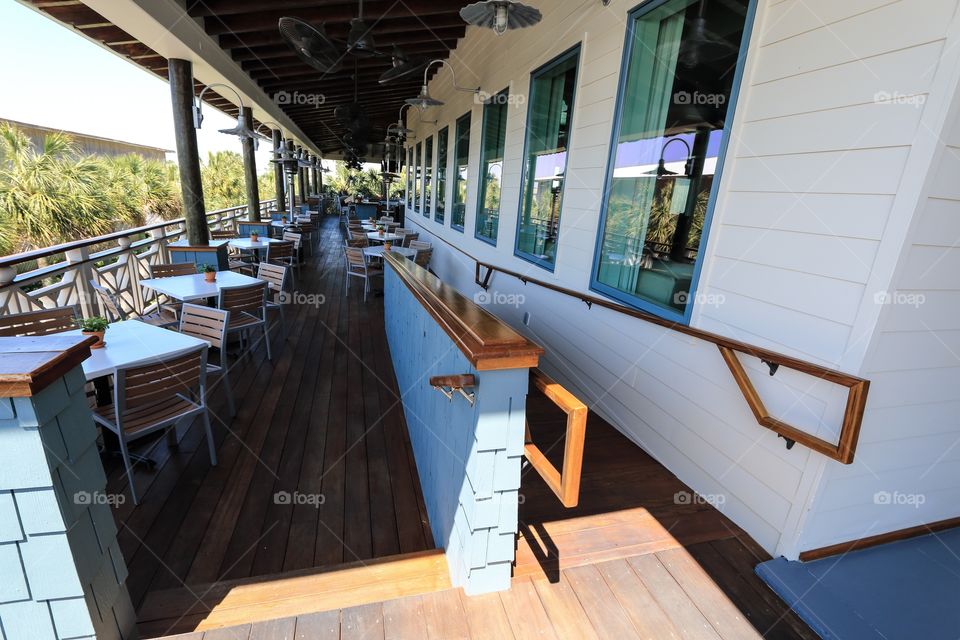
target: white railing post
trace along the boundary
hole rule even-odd
[[[90,284],[93,274],[93,269],[89,262],[89,252],[87,247],[81,247],[69,250],[65,254],[67,264],[72,266],[63,276],[63,280],[72,279],[82,316],[88,318],[96,314],[96,307],[94,291]]]

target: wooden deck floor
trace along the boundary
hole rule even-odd
[[[408,444],[382,328],[382,300],[362,304],[356,296],[343,297],[335,228],[329,223],[316,270],[304,270],[302,292],[324,292],[329,298],[319,309],[295,307],[289,341],[276,340],[275,363],[264,362],[262,350],[239,367],[240,414],[229,424],[235,435],[218,426],[220,465],[210,469],[197,428],[189,431],[177,452],[159,444],[160,470],[137,475],[144,502],[137,510],[123,504],[117,512],[123,550],[131,569],[130,589],[136,603],[170,603],[170,596],[194,600],[176,587],[262,575],[426,549],[432,546]],[[324,611],[186,634],[190,640],[238,639],[437,638],[809,638],[817,637],[753,574],[753,567],[769,556],[718,510],[692,499],[691,489],[594,414],[588,425],[580,506],[565,510],[531,468],[524,471],[515,579],[511,591],[472,598],[449,588],[408,597],[337,607]],[[564,416],[541,397],[530,396],[528,413],[533,436],[557,465]],[[327,501],[319,508],[281,508],[270,499],[279,490],[323,493]],[[111,474],[111,489],[123,488],[122,473]]]
[[[139,607],[149,592],[361,560],[434,548],[382,328],[382,300],[364,304],[355,291],[344,297],[341,242],[335,219],[323,226],[322,248],[304,269],[295,289],[302,294],[326,296],[324,304],[292,304],[287,307],[286,335],[273,331],[273,362],[267,361],[262,345],[231,369],[239,413],[231,419],[222,394],[215,392],[211,405],[219,465],[211,467],[199,424],[192,425],[175,449],[161,437],[150,454],[157,463],[156,469],[136,468],[136,484],[142,502],[136,508],[129,499],[114,509],[121,548],[130,572],[127,582],[135,607]],[[105,459],[109,493],[121,493],[128,484],[118,457]]]

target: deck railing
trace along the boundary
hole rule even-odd
[[[140,280],[150,278],[150,265],[169,262],[168,244],[185,236],[185,220],[180,218],[0,258],[0,314],[10,314],[64,306],[76,306],[84,317],[100,314],[99,304],[90,285],[91,278],[118,294],[124,311],[139,314],[152,310],[157,301],[140,286]],[[242,205],[207,213],[210,229],[226,228],[247,217],[247,205]],[[275,201],[261,201],[261,214],[265,213]]]

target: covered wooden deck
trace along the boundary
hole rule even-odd
[[[338,638],[816,638],[753,573],[753,566],[769,557],[745,533],[710,505],[676,496],[693,496],[688,487],[596,415],[589,417],[580,506],[565,510],[532,468],[524,472],[515,578],[509,592],[469,598],[440,576],[446,565],[428,552],[433,547],[382,326],[382,299],[342,295],[343,273],[336,222],[327,220],[320,250],[302,275],[298,291],[326,295],[325,305],[290,305],[287,337],[275,336],[275,361],[266,362],[262,349],[236,366],[238,415],[230,421],[221,397],[216,400],[219,466],[210,468],[199,428],[189,430],[177,450],[160,441],[153,453],[158,468],[136,472],[144,502],[136,509],[128,502],[115,509],[122,548],[130,569],[129,590],[142,616],[143,638],[182,633],[191,639]],[[553,460],[562,453],[563,414],[541,395],[531,395],[528,410],[532,435]],[[279,493],[323,496],[321,504],[279,504],[273,497]],[[111,462],[109,491],[121,491],[126,480],[116,461]],[[211,626],[245,616],[252,622],[218,628]],[[303,613],[304,601],[315,606],[315,613]],[[289,581],[303,575],[311,582]]]
[[[211,468],[199,422],[192,425],[176,448],[159,438],[149,452],[157,467],[137,466],[136,481],[141,503],[135,507],[130,499],[115,508],[119,542],[130,573],[127,582],[134,606],[139,609],[151,592],[358,561],[434,548],[419,487],[382,326],[382,303],[364,304],[359,296],[345,297],[339,232],[333,219],[322,230],[321,247],[302,271],[296,287],[299,294],[326,297],[320,305],[316,296],[287,306],[286,328],[272,331],[274,360],[267,361],[262,346],[235,363],[231,371],[237,402],[237,416],[230,418],[222,392],[215,391],[211,402],[219,465]],[[127,483],[119,457],[106,457],[109,493],[122,493]],[[150,444],[136,448],[145,453]]]

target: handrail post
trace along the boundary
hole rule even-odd
[[[89,252],[87,247],[81,247],[69,250],[65,254],[67,264],[75,266],[64,274],[65,278],[70,277],[74,279],[74,284],[82,316],[88,318],[94,315],[96,307],[93,302],[95,298],[93,289],[90,284],[93,274],[93,269],[89,262]]]

